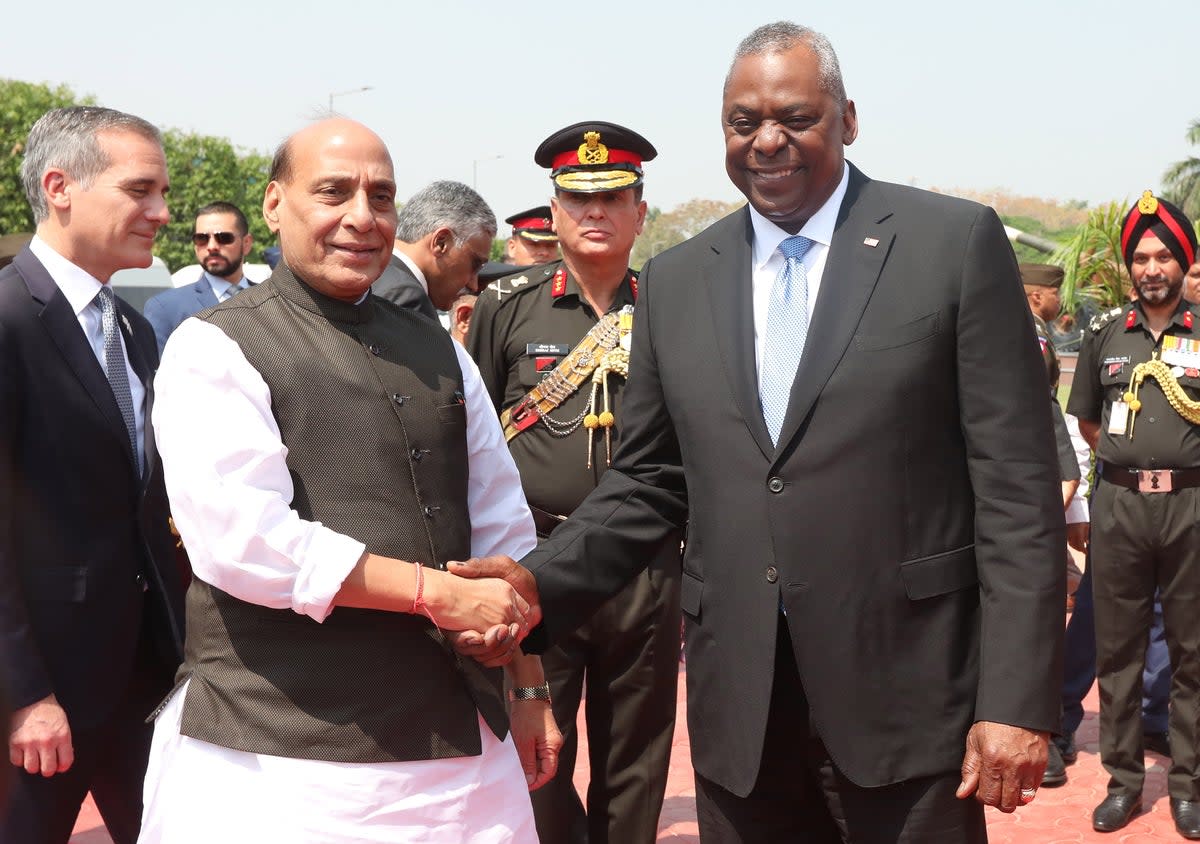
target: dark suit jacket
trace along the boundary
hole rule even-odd
[[[199,280],[191,284],[167,290],[152,297],[147,301],[143,309],[145,317],[153,327],[160,355],[170,334],[186,319],[202,310],[215,306],[218,302],[210,284],[202,273]]]
[[[959,768],[970,723],[984,719],[1049,731],[1058,724],[1064,596],[1063,516],[1042,364],[1011,247],[994,212],[973,203],[868,179],[852,168],[778,447],[771,446],[758,401],[751,301],[752,224],[745,208],[646,264],[641,275],[620,449],[598,488],[551,538],[522,561],[536,572],[549,637],[561,636],[628,579],[672,526],[689,520],[682,593],[686,632],[689,728],[696,771],[741,796],[750,792],[759,770],[770,697],[781,596],[813,723],[840,770],[859,785],[876,786]]]
[[[393,253],[389,265],[381,276],[372,286],[372,293],[434,320],[438,322],[438,313],[420,282],[405,263]]]
[[[165,487],[150,425],[151,378],[158,361],[152,328],[129,304],[116,299],[131,367],[147,386],[145,454],[147,476],[139,479],[123,419],[102,369],[67,300],[38,259],[26,248],[0,274],[0,650],[14,710],[55,693],[74,727],[92,726],[103,720],[127,689],[144,623],[151,641],[150,696],[167,691],[182,654],[183,617],[182,592],[173,558]]]

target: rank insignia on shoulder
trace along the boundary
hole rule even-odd
[[[1097,315],[1093,317],[1088,326],[1089,330],[1093,332],[1097,332],[1116,317],[1120,315],[1125,309],[1121,307],[1117,307],[1105,312]]]
[[[511,280],[510,285],[515,288],[529,283],[528,277],[524,275],[515,278]]]

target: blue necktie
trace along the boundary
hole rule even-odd
[[[778,247],[786,260],[772,287],[767,317],[766,340],[760,367],[760,397],[764,419],[773,444],[777,444],[789,401],[790,394],[806,339],[809,319],[807,274],[802,259],[815,242],[804,236],[796,235],[784,239]]]
[[[105,284],[97,295],[102,314],[102,321],[104,341],[104,369],[115,399],[124,420],[139,476],[142,474],[142,456],[137,440],[137,432],[133,400],[126,369],[126,362],[117,321],[117,315],[113,291]]]

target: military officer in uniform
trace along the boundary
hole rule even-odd
[[[539,146],[534,160],[551,171],[555,192],[550,210],[564,258],[499,280],[481,291],[466,344],[498,409],[539,533],[546,535],[600,482],[621,425],[621,399],[638,281],[627,260],[645,217],[642,162],[655,158],[655,147],[634,131],[609,123],[587,121],[556,132]],[[555,716],[566,739],[555,779],[532,796],[541,842],[653,843],[664,793],[674,723],[681,618],[679,536],[666,542],[649,568],[570,637],[543,656]],[[591,773],[586,812],[572,784],[577,741],[576,715],[586,677],[586,716]]]
[[[1141,715],[1142,672],[1156,589],[1161,599],[1172,674],[1169,723],[1171,763],[1167,778],[1171,810],[1179,834],[1200,840],[1200,613],[1200,518],[1200,315],[1181,297],[1184,274],[1197,255],[1195,228],[1179,209],[1147,190],[1126,216],[1121,229],[1121,249],[1137,296],[1132,303],[1095,318],[1085,332],[1068,407],[1098,457],[1097,484],[1092,501],[1091,554],[1100,695],[1100,746],[1102,762],[1110,775],[1107,798],[1093,812],[1093,827],[1101,832],[1120,829],[1140,811],[1144,766]]]
[[[559,239],[554,230],[549,206],[540,206],[513,214],[504,221],[512,227],[511,235],[506,243],[506,262],[519,266],[545,264],[559,259]]]
[[[1046,366],[1063,491],[1064,507],[1068,504],[1079,484],[1080,473],[1058,396],[1061,367],[1055,346],[1050,336],[1048,323],[1058,316],[1061,306],[1060,287],[1064,278],[1064,271],[1059,267],[1047,264],[1021,263],[1019,268],[1026,294],[1034,320],[1036,333]]]

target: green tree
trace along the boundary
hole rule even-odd
[[[1090,211],[1087,218],[1061,250],[1055,254],[1051,262],[1063,266],[1065,275],[1062,291],[1063,311],[1070,314],[1093,312],[1112,308],[1127,302],[1130,279],[1121,253],[1120,242],[1121,223],[1127,210],[1127,204],[1114,201],[1100,206]]]
[[[1164,174],[1164,196],[1173,203],[1177,205],[1194,221],[1200,216],[1200,157],[1191,156],[1170,166]],[[1190,125],[1186,134],[1186,139],[1190,145],[1200,146],[1200,119],[1195,119]]]
[[[693,199],[668,212],[664,212],[657,208],[649,208],[642,233],[635,243],[630,262],[634,268],[640,268],[651,257],[699,233],[710,225],[743,205],[744,201],[725,202],[701,199]]]
[[[271,244],[274,238],[262,217],[261,208],[270,168],[270,158],[257,152],[238,152],[227,139],[168,129],[163,136],[171,187],[168,199],[172,222],[159,230],[155,252],[173,271],[196,261],[190,238],[196,211],[211,201],[226,201],[238,206],[247,217],[255,244],[247,260],[260,260],[262,248]]]
[[[34,224],[32,214],[22,188],[20,170],[25,144],[29,131],[38,118],[50,109],[94,102],[89,98],[79,98],[66,86],[56,87],[10,79],[0,79],[0,234],[34,231]]]

